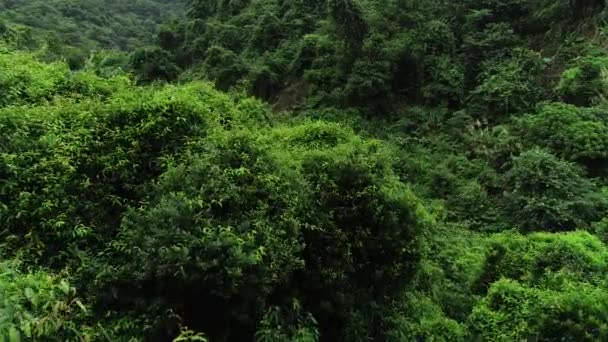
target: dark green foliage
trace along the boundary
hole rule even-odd
[[[603,106],[587,109],[561,103],[549,103],[539,107],[536,114],[524,116],[516,125],[520,134],[530,142],[549,149],[554,153],[567,159],[578,162],[587,168],[592,174],[603,175],[608,152],[608,128],[605,124],[605,110]]]
[[[587,57],[577,61],[574,66],[564,71],[557,86],[556,91],[565,102],[581,106],[590,106],[598,97],[605,96],[606,92],[607,82],[605,74],[608,66],[608,59],[605,57]]]
[[[478,115],[495,117],[527,110],[533,106],[541,94],[537,89],[542,65],[538,54],[524,48],[526,35],[545,32],[552,27],[549,23],[535,24],[550,14],[536,16],[548,3],[534,5],[524,1],[468,1],[446,5],[441,9],[431,2],[358,0],[306,1],[284,2],[270,0],[266,1],[191,1],[187,3],[189,22],[167,24],[159,34],[160,45],[171,52],[177,65],[184,69],[196,70],[196,76],[214,79],[223,90],[245,81],[246,91],[266,100],[281,102],[290,85],[301,81],[302,77],[307,79],[313,105],[325,104],[362,107],[372,114],[385,114],[396,108],[395,104],[405,100],[421,104],[447,104],[454,107],[469,102]],[[186,72],[186,78],[192,78],[191,72]]]
[[[247,69],[240,60],[237,54],[220,46],[211,46],[206,52],[206,57],[204,64],[207,76],[215,81],[216,86],[220,89],[228,90],[230,86],[234,84]]]
[[[2,236],[12,241],[11,248],[26,248],[28,256],[52,265],[63,263],[69,250],[78,246],[94,247],[99,242],[111,237],[122,211],[131,203],[137,203],[143,196],[145,183],[159,175],[162,169],[162,159],[178,151],[190,135],[200,135],[207,127],[201,113],[204,109],[191,102],[197,95],[181,92],[170,88],[158,93],[139,91],[130,92],[123,88],[121,93],[105,104],[89,101],[79,104],[69,103],[55,106],[2,110],[0,121],[8,130],[6,140],[2,142],[2,173],[11,181],[0,184],[3,208],[1,215],[4,229]]]
[[[339,33],[344,39],[347,45],[354,49],[360,49],[368,29],[363,14],[361,6],[356,0],[328,0],[329,13],[335,24]]]
[[[583,176],[582,172],[575,164],[562,160],[543,150],[534,149],[523,153],[514,159],[511,169],[504,175],[505,201],[506,210],[512,222],[525,231],[543,230],[550,231],[571,230],[588,226],[589,222],[599,219],[606,208],[606,199],[597,190],[593,182]]]
[[[40,90],[40,94],[15,91],[0,111],[0,124],[3,129],[0,158],[0,219],[3,257],[16,257],[29,264],[72,271],[80,292],[87,294],[92,306],[85,319],[108,326],[107,331],[94,329],[93,334],[157,338],[175,337],[185,325],[217,339],[244,339],[301,335],[313,341],[319,333],[327,338],[348,339],[351,329],[365,329],[367,335],[376,339],[384,336],[385,320],[362,302],[389,303],[413,279],[419,259],[419,236],[429,220],[420,202],[392,172],[392,150],[379,141],[363,139],[339,124],[314,122],[266,128],[268,109],[252,99],[227,97],[200,83],[152,88],[135,88],[122,75],[106,80],[89,72],[69,73],[64,64],[40,64],[26,54],[6,54],[7,61],[16,58],[25,62],[23,71],[15,70],[17,80],[27,75],[29,83],[12,85],[6,89]],[[289,309],[289,301],[300,301],[302,310]],[[282,321],[302,326],[296,329],[277,326]],[[32,64],[48,67],[30,75]]]
[[[592,11],[602,11],[606,4],[604,0],[569,0],[570,8],[575,17],[579,18],[589,14]]]
[[[364,142],[339,127],[320,123],[310,123],[292,128],[278,128],[267,137],[239,131],[223,133],[200,145],[193,145],[192,155],[162,175],[151,204],[126,214],[117,240],[112,243],[111,260],[131,260],[113,266],[100,277],[115,291],[125,293],[115,305],[148,303],[150,296],[159,297],[160,303],[178,310],[189,326],[199,328],[216,338],[248,339],[266,310],[273,310],[270,305],[283,305],[283,297],[296,296],[317,321],[323,336],[343,337],[350,320],[349,314],[357,309],[360,298],[382,300],[393,295],[412,278],[417,262],[417,236],[424,219],[415,198],[393,178],[381,153],[384,147],[372,142]],[[237,325],[239,329],[226,336],[228,325]],[[133,297],[138,288],[143,298]]]
[[[143,48],[134,52],[130,60],[130,66],[137,76],[138,81],[144,83],[150,82],[156,80],[161,80],[170,81],[176,79],[180,71],[178,67],[172,62],[169,53],[159,48]]]
[[[593,224],[593,231],[598,237],[601,240],[605,243],[608,243],[608,219],[604,218],[602,220]]]
[[[303,160],[303,170],[310,185],[314,190],[315,205],[309,209],[313,214],[311,231],[304,234],[307,247],[305,259],[310,272],[301,279],[306,284],[305,291],[321,298],[320,306],[313,310],[321,321],[333,321],[333,330],[340,321],[350,319],[342,314],[354,309],[357,302],[363,298],[376,301],[383,301],[385,296],[395,292],[412,278],[418,259],[416,237],[421,227],[419,208],[411,194],[394,179],[387,177],[386,163],[376,151],[382,146],[352,144],[327,153],[314,153]],[[382,269],[372,266],[382,259],[386,263]],[[330,336],[336,336],[331,332],[324,331]],[[331,294],[337,289],[340,295]]]
[[[292,181],[287,169],[283,170],[246,132],[217,138],[213,146],[205,146],[206,152],[192,156],[183,164],[167,171],[156,190],[158,194],[149,207],[129,212],[125,217],[119,237],[112,245],[114,260],[132,260],[118,265],[107,276],[134,289],[141,288],[146,296],[159,296],[184,313],[184,319],[198,325],[213,337],[227,330],[229,325],[237,324],[243,327],[240,332],[235,331],[233,337],[247,335],[271,294],[291,277],[292,273],[304,265],[299,257],[302,247],[300,232],[303,223],[300,218],[301,204],[299,198],[302,188]],[[147,284],[156,284],[150,290]]]
[[[317,327],[317,323],[313,316],[309,314],[303,314],[300,303],[294,301],[291,307],[280,308],[280,307],[271,308],[264,316],[256,333],[255,340],[261,342],[272,342],[276,341],[283,342],[297,341],[306,342],[314,342],[319,340],[319,333]]]
[[[521,113],[531,109],[540,98],[539,87],[539,77],[542,70],[542,62],[539,56],[533,52],[524,50],[513,52],[514,57],[500,63],[492,62],[478,77],[480,84],[470,93],[468,106],[470,111],[478,116],[498,121],[514,113]]]

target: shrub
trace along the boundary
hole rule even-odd
[[[319,341],[319,334],[316,320],[310,313],[303,313],[300,303],[294,301],[290,307],[275,307],[270,309],[264,316],[256,333],[255,338],[256,342],[315,342]]]
[[[310,310],[320,322],[334,322],[330,331],[326,325],[321,325],[323,335],[340,339],[339,321],[349,319],[348,312],[357,307],[362,298],[383,302],[383,296],[389,296],[411,280],[416,268],[418,257],[417,236],[423,224],[419,204],[415,198],[389,171],[390,162],[385,160],[382,147],[373,143],[364,143],[355,141],[326,151],[311,151],[302,161],[303,173],[313,191],[312,198],[316,199],[309,208],[311,228],[304,232],[306,271],[301,280],[305,285],[304,289],[309,295],[315,308]]]
[[[606,74],[608,66],[608,57],[585,57],[576,61],[575,66],[565,70],[562,74],[556,89],[557,93],[565,102],[580,106],[589,106],[597,99],[606,95],[606,90],[608,87],[608,81]]]
[[[54,63],[48,64],[37,61],[31,54],[19,52],[2,52],[0,49],[0,90],[0,108],[10,105],[39,104],[51,99],[59,83],[66,77],[69,70],[66,64],[60,63]]]
[[[524,282],[526,284],[537,286],[559,288],[564,280],[570,280],[595,284],[601,283],[608,266],[608,251],[603,243],[597,237],[586,232],[575,232],[554,234],[546,233],[536,233],[526,236],[513,233],[503,233],[495,235],[489,240],[489,247],[483,269],[477,278],[475,285],[478,291],[484,291],[494,282],[503,277]]]
[[[519,133],[532,143],[549,149],[558,155],[573,161],[578,161],[591,166],[593,162],[608,159],[608,126],[604,125],[605,115],[602,108],[585,109],[562,103],[548,103],[539,107],[538,113],[525,116],[518,120],[516,124]]]
[[[70,260],[68,251],[77,246],[87,250],[95,250],[116,233],[121,213],[128,207],[147,198],[147,188],[165,169],[165,160],[180,153],[189,140],[207,135],[207,130],[236,124],[241,120],[253,123],[261,109],[242,100],[239,105],[245,110],[251,109],[250,117],[234,107],[234,100],[225,95],[221,95],[205,84],[193,84],[179,88],[125,90],[103,102],[88,100],[78,104],[67,101],[51,106],[0,110],[0,125],[4,133],[0,141],[0,173],[9,181],[0,183],[0,219],[4,229],[1,235],[10,241],[9,250],[16,251],[22,248],[29,261],[42,262],[48,265],[60,265]]]
[[[206,52],[206,58],[204,63],[206,72],[206,76],[215,81],[216,86],[220,89],[225,90],[229,89],[230,86],[234,85],[237,80],[241,78],[243,74],[247,72],[246,65],[242,63],[238,55],[232,51],[219,46],[211,46]]]
[[[592,226],[594,232],[598,237],[601,240],[605,243],[608,243],[608,218],[603,218],[601,221],[595,222]]]
[[[480,84],[469,94],[468,103],[470,110],[476,115],[496,121],[504,119],[506,115],[525,112],[533,107],[540,97],[538,80],[542,66],[540,56],[531,51],[521,50],[515,50],[511,58],[501,63],[491,60],[485,69],[479,76]]]
[[[594,341],[606,339],[608,335],[606,325],[608,321],[607,310],[608,293],[601,287],[594,287],[584,283],[568,283],[561,289],[556,291],[530,287],[511,280],[503,279],[493,284],[488,294],[475,308],[469,318],[469,326],[474,337],[486,340],[517,340],[534,339],[540,341]]]
[[[212,338],[228,330],[228,325],[240,327],[228,335],[239,339],[251,338],[257,324],[267,327],[257,336],[291,336],[297,332],[274,327],[282,318],[291,321],[289,310],[272,308],[285,308],[285,300],[292,298],[302,302],[302,320],[309,311],[318,323],[319,331],[324,338],[342,338],[354,323],[352,313],[358,312],[367,317],[360,303],[362,298],[380,302],[392,297],[413,278],[418,259],[418,234],[427,219],[417,199],[395,178],[390,169],[390,151],[377,142],[364,140],[338,125],[308,122],[292,127],[280,127],[255,133],[235,129],[229,132],[216,131],[213,135],[190,145],[190,152],[161,176],[151,201],[139,209],[133,208],[125,215],[118,239],[113,242],[107,266],[101,266],[102,301],[117,306],[132,304],[144,311],[152,303],[175,310],[189,327],[205,331]],[[383,323],[372,320],[370,334],[381,333],[377,326]],[[287,312],[279,321],[272,316]],[[117,297],[111,296],[112,290],[123,294]]]
[[[130,66],[134,71],[139,82],[144,83],[148,83],[157,80],[163,80],[168,81],[175,80],[178,76],[181,70],[173,63],[171,55],[168,52],[157,47],[151,48],[142,48],[135,51],[130,58]]]
[[[292,180],[294,176],[270,157],[267,150],[246,133],[237,133],[217,137],[204,153],[191,156],[186,162],[167,171],[162,177],[154,200],[148,207],[131,211],[125,216],[118,240],[113,243],[113,260],[125,260],[106,276],[120,283],[124,281],[143,287],[147,296],[158,296],[167,300],[180,292],[172,304],[185,309],[184,319],[204,325],[205,331],[213,336],[219,331],[226,331],[228,324],[237,322],[249,328],[259,319],[256,307],[262,307],[274,290],[289,279],[294,271],[303,265],[299,255],[302,245],[299,233],[302,223],[299,216],[302,189]],[[245,330],[234,334],[247,334]],[[129,302],[136,299],[123,298]],[[238,297],[238,304],[233,302]]]
[[[389,319],[391,323],[387,341],[458,341],[465,341],[466,331],[464,326],[455,320],[446,317],[441,308],[432,300],[417,292],[402,299],[404,304],[393,312]]]
[[[520,156],[513,158],[513,166],[503,175],[504,199],[504,206],[513,224],[517,225],[523,231],[543,230],[550,231],[571,230],[584,227],[595,220],[599,219],[606,208],[606,201],[596,188],[592,181],[582,175],[581,171],[575,164],[562,160],[543,150],[534,149],[522,153]]]
[[[54,341],[75,341],[85,337],[87,328],[73,320],[79,316],[84,317],[86,309],[80,301],[75,296],[75,290],[66,280],[42,271],[20,273],[17,262],[3,261],[0,265],[0,338],[3,341],[37,340]]]

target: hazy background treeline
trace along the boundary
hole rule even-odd
[[[49,58],[65,58],[72,68],[80,68],[93,50],[110,50],[130,52],[137,48],[153,43],[158,25],[182,13],[183,7],[181,1],[169,0],[140,0],[130,1],[108,0],[101,1],[93,0],[51,0],[47,1],[29,0],[5,0],[0,3],[0,34],[13,33],[13,40],[19,47],[32,49],[43,48]]]

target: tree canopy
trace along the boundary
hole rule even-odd
[[[0,5],[0,341],[281,341],[602,341],[608,339],[608,166],[606,14],[603,1],[445,0],[141,0],[128,2],[109,0],[10,0]]]

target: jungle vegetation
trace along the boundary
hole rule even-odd
[[[158,26],[164,22],[183,13],[183,3],[178,0],[136,0],[132,1],[108,0],[3,0],[0,4],[0,36],[7,36],[10,32],[14,45],[23,49],[38,50],[42,58],[47,61],[61,59],[65,60],[73,70],[82,67],[93,51],[122,52],[127,54],[138,48],[149,45],[154,42]],[[121,56],[124,60],[127,56]]]
[[[9,0],[0,6],[0,341],[298,341],[608,341],[608,17],[603,0],[153,0],[127,1]]]

